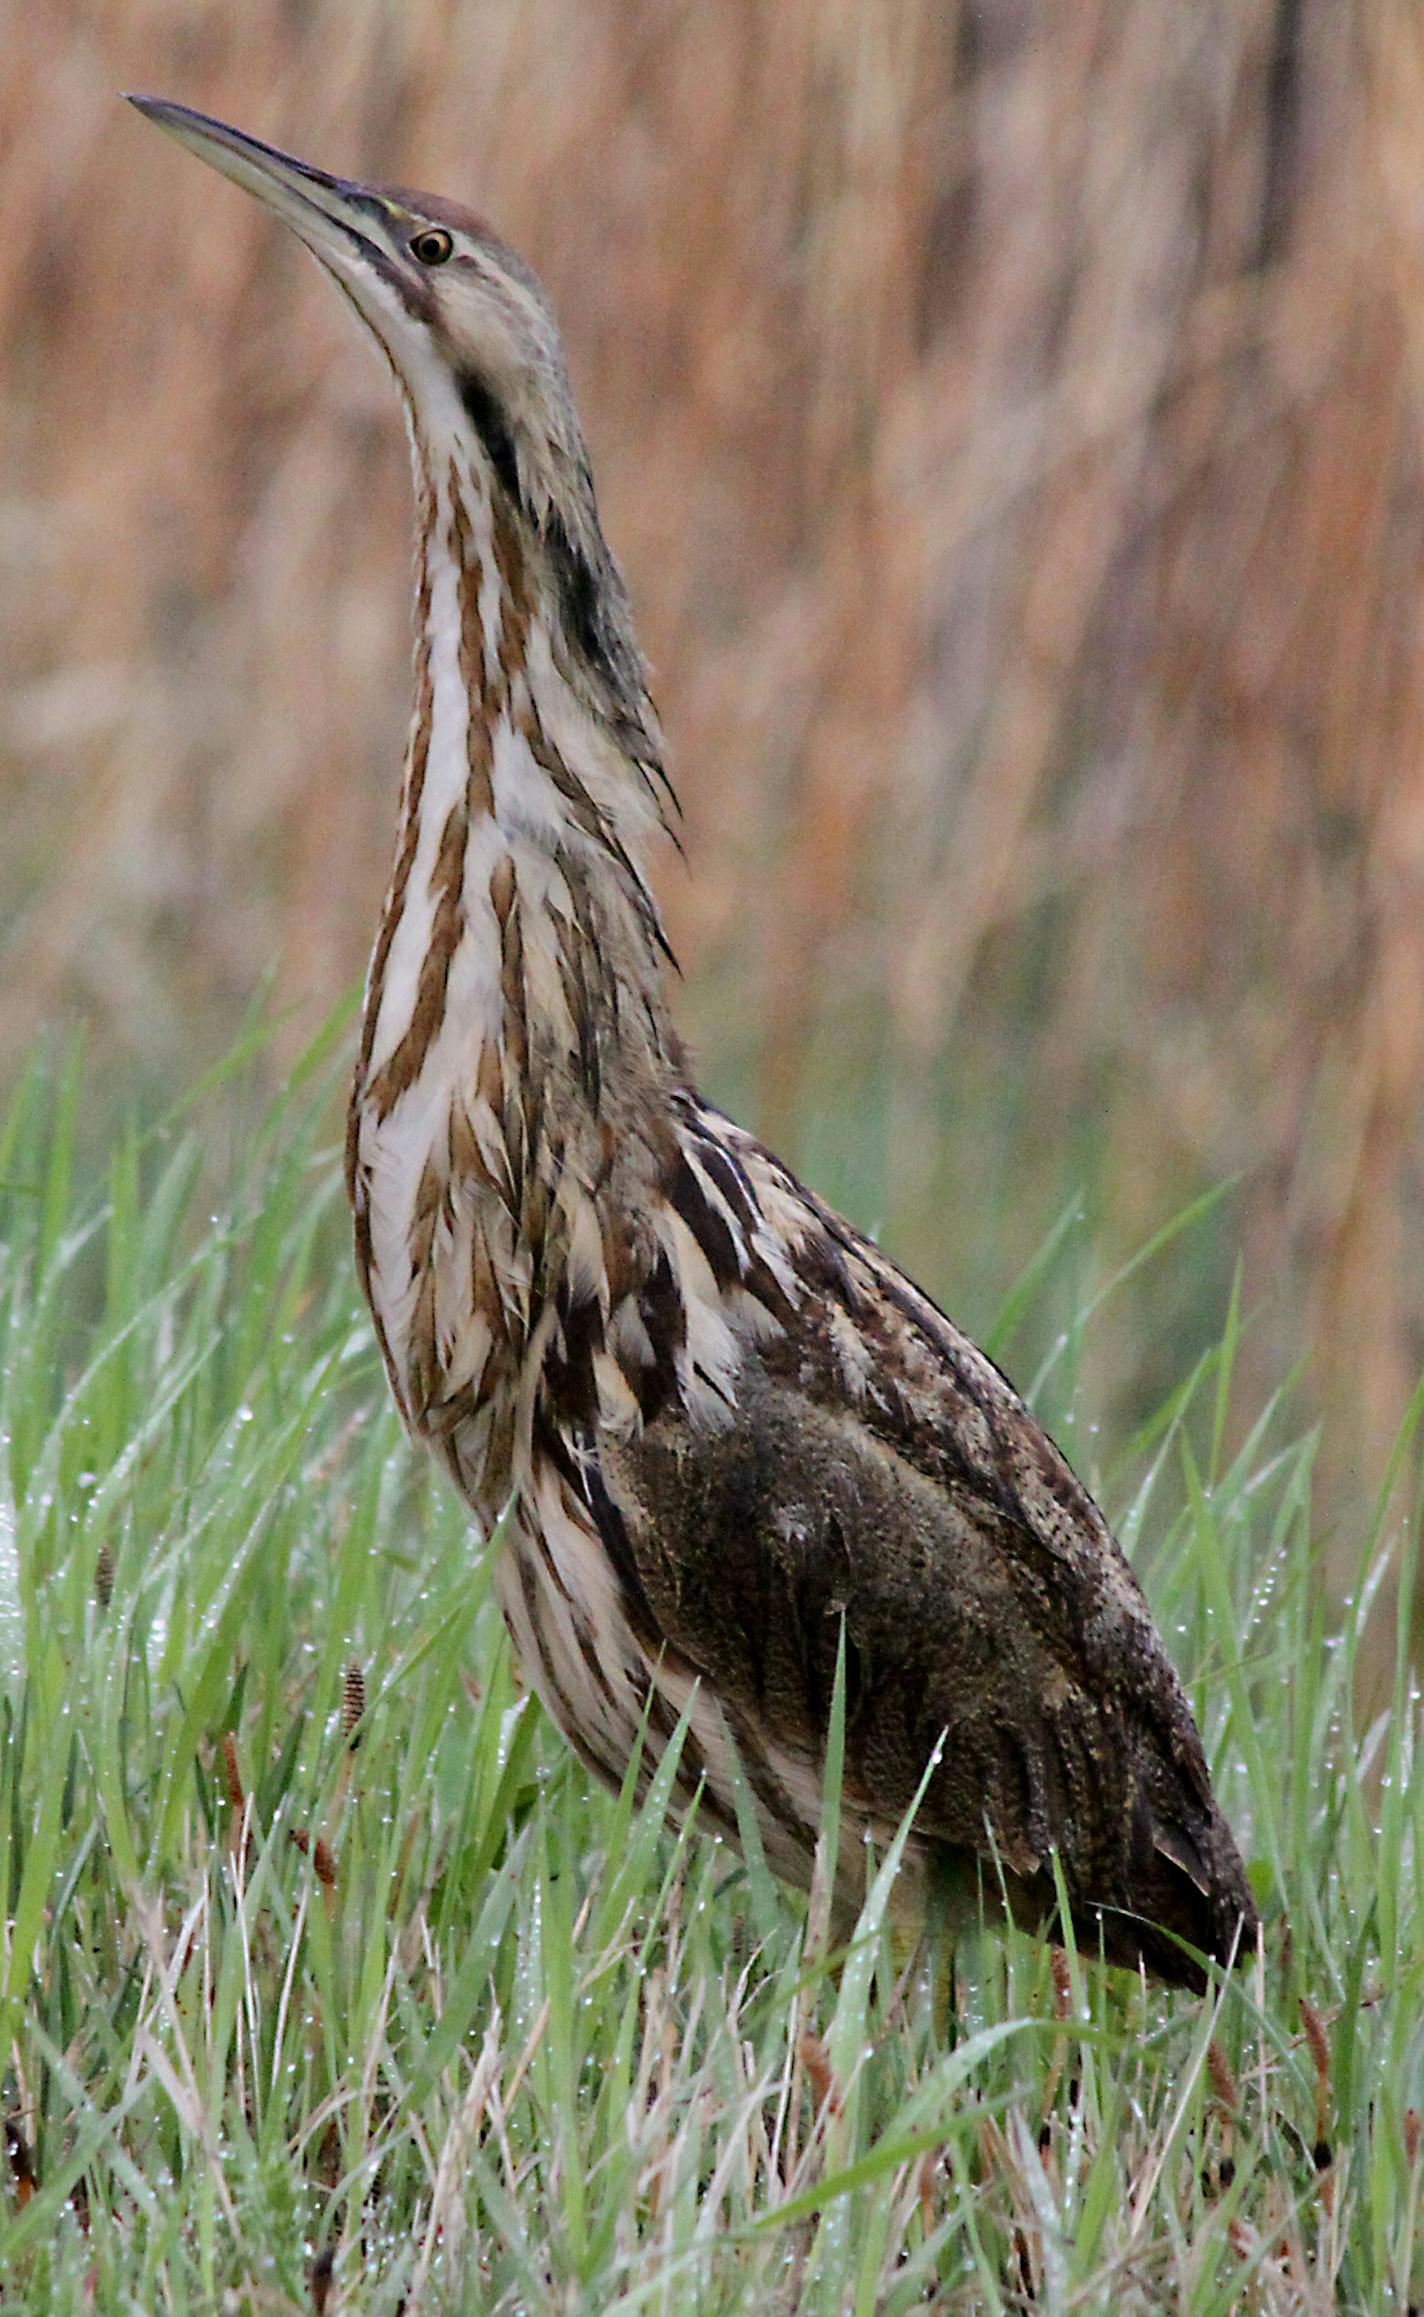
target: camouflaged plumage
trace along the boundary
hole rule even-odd
[[[841,1899],[853,1907],[864,1833],[889,1838],[940,1748],[907,1854],[903,1889],[912,1908],[939,1894],[1051,1924],[1056,1855],[1080,1940],[1187,1986],[1201,1982],[1176,1940],[1225,1962],[1254,1934],[1255,1912],[1186,1701],[1137,1585],[1100,1514],[1001,1374],[890,1261],[696,1093],[666,1006],[667,945],[639,857],[671,806],[659,732],[620,579],[604,540],[553,320],[533,275],[472,215],[430,196],[347,185],[179,108],[145,104],[154,117],[288,220],[339,283],[385,349],[407,410],[417,494],[416,699],[393,872],[370,970],[347,1153],[358,1259],[392,1386],[409,1428],[437,1454],[486,1531],[506,1517],[495,1583],[520,1658],[556,1721],[595,1772],[617,1782],[645,1728],[645,1769],[685,1711],[678,1798],[734,1838],[734,1749],[777,1869],[803,1883],[812,1869],[836,1656],[844,1634],[846,1710]]]

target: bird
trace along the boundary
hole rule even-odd
[[[904,1831],[896,1903],[909,1920],[1010,1916],[1046,1938],[1072,1933],[1093,1955],[1189,1990],[1254,1946],[1258,1914],[1186,1697],[1135,1577],[1099,1509],[1003,1374],[895,1262],[699,1092],[669,1005],[674,962],[645,864],[652,841],[675,833],[676,798],[624,583],[605,537],[556,321],[535,273],[475,212],[432,194],[341,179],[178,103],[136,95],[138,110],[283,220],[336,283],[384,354],[405,410],[417,508],[413,707],[392,868],[366,981],[345,1157],[358,1271],[396,1405],[494,1543],[491,1581],[523,1674],[588,1769],[611,1786],[649,1773],[677,1738],[673,1807],[736,1845],[749,1806],[767,1862],[793,1887],[813,1882],[833,1717],[843,1745],[835,1904],[852,1921],[872,1859]]]

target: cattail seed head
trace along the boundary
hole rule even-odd
[[[366,1688],[363,1670],[359,1662],[353,1659],[346,1666],[343,1683],[342,1716],[343,1733],[352,1748],[360,1744],[359,1727],[366,1712]]]

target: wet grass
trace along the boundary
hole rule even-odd
[[[1403,1654],[1381,1711],[1357,1713],[1360,1636],[1396,1609],[1405,1538],[1361,1513],[1360,1581],[1335,1632],[1316,1583],[1308,1442],[1290,1443],[1273,1409],[1245,1429],[1231,1402],[1239,1313],[1143,1432],[1105,1469],[1076,1426],[1065,1434],[1137,1559],[1192,1697],[1266,1917],[1262,1955],[1200,2002],[992,1933],[959,1948],[949,2019],[942,1980],[898,1975],[878,1879],[850,1954],[827,1955],[821,1916],[715,1842],[663,1823],[666,1760],[649,1809],[594,1791],[521,1687],[489,1595],[487,1558],[453,1501],[399,1436],[353,1287],[320,1050],[244,1142],[219,1200],[180,1121],[118,1143],[102,1193],[70,1180],[79,1070],[31,1072],[0,1138],[0,1843],[7,2179],[0,2263],[5,2305],[37,2311],[741,2311],[1401,2309],[1421,2296],[1419,2114],[1424,2105],[1424,1784],[1415,1775],[1420,1706]],[[1066,1412],[1092,1292],[1036,1388]],[[1002,1316],[1007,1343],[1058,1262],[1054,1246]],[[1150,1259],[1190,1263],[1189,1228]]]

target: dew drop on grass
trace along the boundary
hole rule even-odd
[[[0,1669],[11,1682],[18,1683],[24,1676],[25,1623],[20,1591],[20,1576],[15,1513],[7,1498],[0,1497]]]

